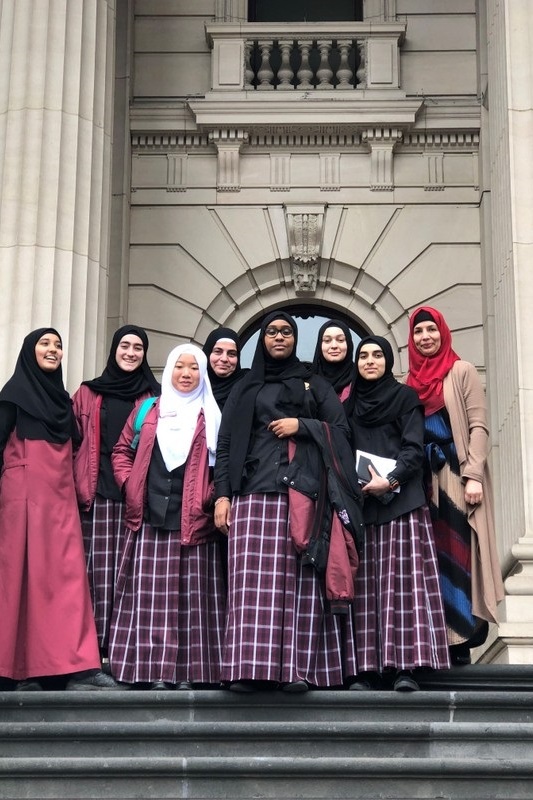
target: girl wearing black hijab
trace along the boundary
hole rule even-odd
[[[202,349],[208,360],[207,372],[214,395],[221,411],[233,388],[242,378],[248,370],[242,369],[240,365],[240,356],[241,348],[238,334],[230,328],[221,327],[212,331],[208,336]]]
[[[310,464],[299,472],[292,471],[295,460],[289,464],[289,444],[309,441],[311,427],[322,419],[345,436],[348,432],[344,412],[332,388],[296,357],[297,329],[294,319],[283,311],[273,311],[262,322],[251,370],[242,380],[240,391],[232,394],[224,409],[218,441],[215,468],[215,523],[222,532],[229,535],[229,578],[228,611],[221,678],[235,691],[251,691],[263,685],[272,687],[280,684],[285,691],[304,692],[310,686],[342,685],[344,676],[355,674],[352,629],[326,610],[322,583],[313,567],[303,564],[292,541],[288,517],[288,485],[306,483],[310,495],[314,496],[320,477]]]
[[[82,525],[89,581],[100,648],[103,656],[107,655],[109,632],[119,560],[125,532],[123,519],[124,507],[122,494],[115,481],[111,464],[111,453],[136,402],[151,396],[159,395],[160,387],[147,363],[148,337],[143,329],[134,325],[125,325],[114,333],[106,368],[100,377],[84,382],[73,396],[74,411],[82,436],[82,442],[75,455],[74,474],[78,500],[82,513]]]
[[[325,378],[333,387],[342,403],[348,398],[352,381],[354,377],[354,365],[353,361],[354,347],[350,329],[346,324],[339,320],[332,319],[323,324],[319,330],[313,361],[313,372]]]
[[[26,336],[12,377],[0,392],[0,452],[2,467],[0,486],[0,616],[2,623],[0,642],[0,675],[16,680],[18,690],[40,690],[42,677],[68,675],[67,689],[84,690],[118,688],[113,679],[99,670],[100,660],[86,572],[81,530],[72,470],[72,443],[79,438],[70,398],[63,385],[61,363],[63,352],[61,337],[54,328],[40,328]]]
[[[355,356],[356,378],[345,408],[357,450],[393,460],[389,473],[367,466],[363,488],[366,535],[355,587],[355,630],[359,679],[349,688],[362,690],[380,687],[383,673],[392,677],[394,690],[411,691],[419,688],[412,674],[416,668],[444,669],[449,667],[445,620],[439,584],[435,545],[422,480],[424,453],[424,414],[419,398],[414,390],[396,381],[392,372],[394,360],[392,349],[387,339],[377,336],[368,336],[359,343]]]

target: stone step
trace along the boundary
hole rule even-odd
[[[61,691],[0,693],[0,797],[15,800],[129,800],[177,798],[191,800],[378,800],[495,800],[530,800],[533,795],[533,692],[527,690],[529,678],[507,675],[507,691],[482,690],[481,674],[469,676],[469,685],[477,682],[475,691],[438,690],[404,694],[389,692],[312,691],[304,695],[288,695],[276,690],[243,696],[220,690],[173,692],[132,691],[75,693]]]
[[[533,723],[514,723],[408,722],[404,720],[393,722],[363,722],[355,717],[351,722],[320,722],[312,719],[305,722],[282,721],[274,722],[176,722],[163,719],[156,722],[54,722],[4,723],[0,725],[0,759],[47,758],[52,751],[55,758],[95,758],[102,759],[174,757],[204,757],[232,759],[236,756],[259,759],[266,753],[270,759],[290,755],[297,759],[328,758],[448,758],[490,760],[531,760],[533,752]]]
[[[179,722],[285,722],[350,722],[355,719],[361,722],[434,722],[533,723],[533,692],[511,691],[464,692],[428,691],[401,694],[389,691],[369,692],[335,691],[313,691],[303,695],[291,695],[278,691],[242,695],[220,690],[197,690],[164,692],[142,691],[96,692],[0,692],[0,722],[101,722],[146,722],[164,720]]]
[[[273,757],[266,753],[263,757],[205,758],[164,757],[98,758],[25,758],[0,760],[0,796],[12,800],[44,800],[60,798],[82,800],[115,800],[185,798],[189,800],[249,800],[256,797],[265,800],[294,800],[299,797],[308,800],[407,800],[434,800],[438,798],[469,800],[530,800],[533,795],[533,761],[509,759],[411,758],[320,758]]]

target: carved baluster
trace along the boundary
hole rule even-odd
[[[278,90],[293,90],[294,88],[291,82],[294,76],[294,73],[290,64],[290,55],[293,45],[293,40],[279,40],[278,44],[281,52],[281,64],[277,74],[279,81]]]
[[[313,75],[309,62],[309,53],[313,44],[311,40],[298,40],[298,45],[301,55],[301,62],[300,67],[297,72],[297,81],[298,79],[297,89],[304,90],[313,89],[313,86],[311,82]]]
[[[245,90],[253,90],[254,86],[253,87],[254,72],[251,65],[252,52],[254,44],[252,41],[245,41],[244,46],[244,86]]]
[[[257,76],[260,82],[256,89],[261,90],[273,90],[272,81],[274,77],[274,74],[270,64],[270,57],[273,45],[272,40],[268,41],[258,41],[258,43],[261,53],[262,62],[258,71]]]
[[[351,45],[351,40],[339,40],[337,43],[340,54],[340,64],[337,73],[337,78],[339,82],[336,88],[342,90],[351,89],[353,88],[351,83],[353,75],[353,73],[349,65],[349,52]]]
[[[319,83],[316,88],[320,90],[329,90],[333,88],[331,81],[333,76],[333,72],[330,67],[329,58],[332,41],[320,40],[317,43],[321,58],[321,62],[317,71],[317,76]]]
[[[357,84],[356,89],[365,89],[367,82],[366,53],[367,47],[367,41],[365,39],[356,42],[360,58],[359,65],[356,71]]]

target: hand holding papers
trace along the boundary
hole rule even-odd
[[[396,466],[396,460],[363,451],[356,450],[356,470],[359,483],[363,486],[370,481],[372,477],[369,468],[370,465],[380,477],[385,477],[391,473]],[[381,495],[375,495],[377,500],[384,504],[388,503],[394,498],[394,494],[400,493],[400,486]]]

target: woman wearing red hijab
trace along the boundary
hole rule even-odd
[[[419,307],[410,316],[408,384],[416,390],[425,407],[425,439],[428,474],[429,503],[435,535],[452,664],[470,663],[470,648],[481,645],[486,639],[489,622],[496,622],[496,605],[504,596],[494,530],[492,487],[487,463],[489,435],[484,391],[475,367],[458,356],[453,350],[450,330],[439,310],[429,307]]]

